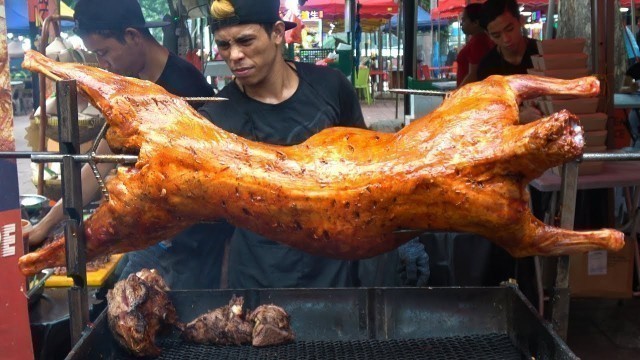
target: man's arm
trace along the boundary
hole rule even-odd
[[[479,65],[477,64],[471,64],[470,62],[468,72],[466,76],[462,81],[459,86],[460,87],[466,84],[478,81],[478,78],[477,73]]]
[[[29,234],[29,245],[36,245],[43,241],[48,235],[52,228],[64,219],[64,211],[63,199],[60,199],[40,222],[34,226],[32,230]],[[83,205],[86,205],[89,201],[95,197],[98,192],[99,187],[92,170],[87,163],[82,167],[81,174],[82,193]],[[99,144],[96,153],[101,154],[112,154],[106,141],[102,139]],[[114,167],[114,164],[105,163],[97,164],[100,174],[103,176]]]

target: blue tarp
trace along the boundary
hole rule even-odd
[[[435,27],[439,26],[446,26],[450,23],[448,19],[432,19],[430,14],[419,5],[417,8],[417,27],[419,31],[425,31],[430,30],[432,25]],[[397,27],[398,21],[398,16],[397,14],[392,17],[388,23],[383,26],[383,31],[390,31],[395,32]]]
[[[7,28],[8,32],[13,33],[17,33],[24,34],[29,32],[29,24],[28,9],[27,0],[6,0],[5,3],[6,14]]]

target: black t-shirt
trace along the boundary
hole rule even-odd
[[[363,116],[355,90],[349,81],[339,72],[333,69],[302,63],[295,63],[296,71],[300,80],[298,88],[290,98],[278,104],[265,104],[246,96],[234,82],[222,89],[219,96],[229,98],[229,101],[210,103],[201,108],[200,112],[219,127],[248,139],[279,145],[291,145],[300,143],[321,130],[335,126],[365,127]],[[230,288],[301,287],[331,287],[354,286],[350,262],[314,256],[275,242],[245,229],[236,228],[230,243],[228,280]]]
[[[166,64],[156,83],[172,94],[183,97],[210,97],[214,95],[213,87],[208,83],[201,72],[190,63],[182,58],[170,52]]]
[[[506,61],[498,51],[498,47],[497,46],[487,53],[478,65],[477,74],[479,80],[483,80],[489,76],[494,75],[504,75],[527,74],[527,69],[533,68],[533,64],[531,58],[532,55],[537,55],[538,53],[537,43],[534,39],[525,38],[527,45],[525,52],[520,64],[512,64]]]

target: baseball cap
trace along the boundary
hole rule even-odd
[[[80,0],[75,6],[74,11],[75,29],[82,31],[113,30],[123,30],[127,28],[147,28],[160,27],[169,25],[168,21],[145,22],[141,7],[137,0]]]
[[[294,28],[298,25],[296,23],[282,20],[279,13],[280,5],[280,0],[262,0],[258,1],[252,0],[230,0],[234,8],[235,15],[224,18],[213,18],[211,25],[211,30],[215,31],[223,27],[242,24],[252,24],[256,23],[261,24],[272,24],[278,21],[283,21],[285,25],[285,29],[289,30]]]

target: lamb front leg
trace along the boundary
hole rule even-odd
[[[594,97],[598,95],[600,90],[600,84],[596,77],[585,77],[576,79],[568,80],[545,77],[541,77],[528,75],[512,75],[505,78],[511,88],[517,95],[519,101],[530,99],[545,95],[570,95],[582,97]]]

